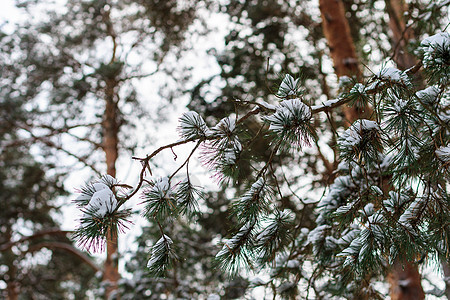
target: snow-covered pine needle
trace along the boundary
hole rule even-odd
[[[237,164],[242,150],[242,146],[237,133],[236,122],[235,118],[227,117],[219,121],[217,125],[211,129],[211,136],[215,138],[204,144],[201,153],[201,159],[208,168],[214,171],[216,176],[220,180],[227,178],[234,178],[237,176],[239,169]]]
[[[276,95],[278,97],[284,99],[291,97],[291,96],[296,97],[298,96],[299,90],[300,82],[299,78],[295,79],[289,74],[286,74],[280,85],[280,86]]]
[[[379,125],[374,121],[359,119],[354,122],[340,137],[338,141],[338,146],[343,160],[350,161],[368,162],[377,160],[378,154],[382,152],[381,138]]]
[[[153,186],[145,189],[144,190],[141,197],[145,205],[144,214],[147,218],[152,219],[163,220],[174,215],[177,210],[176,194],[172,191],[168,177],[159,178],[152,182]]]
[[[440,32],[423,40],[420,45],[418,52],[423,56],[422,61],[424,66],[425,72],[428,76],[429,82],[432,84],[437,84],[443,86],[447,85],[450,80],[450,65],[449,61],[450,53],[450,34],[447,32]]]
[[[233,237],[224,241],[222,249],[217,253],[215,258],[218,264],[221,269],[226,271],[232,275],[236,274],[244,268],[249,268],[252,264],[251,259],[252,261],[253,254],[250,250],[253,246],[253,231],[255,224],[245,223]]]
[[[183,113],[182,117],[179,120],[178,132],[182,138],[187,140],[192,139],[199,139],[204,138],[211,134],[210,130],[203,119],[198,113],[193,111],[188,111],[190,112]]]
[[[168,236],[164,234],[153,246],[151,256],[147,264],[147,268],[149,269],[149,273],[154,276],[160,276],[164,274],[166,270],[170,268],[174,259],[176,259],[176,256],[173,250],[173,243],[172,239]]]
[[[74,233],[74,237],[80,246],[86,249],[98,250],[102,251],[107,238],[113,236],[117,235],[118,231],[123,231],[128,228],[126,224],[131,222],[126,219],[130,213],[129,209],[118,210],[118,201],[113,191],[114,186],[119,182],[110,175],[104,175],[98,180],[92,183],[88,183],[79,190],[80,196],[73,200],[84,214],[80,219],[80,224]]]
[[[269,198],[272,194],[271,190],[267,185],[264,179],[261,177],[254,183],[252,185],[249,190],[242,195],[240,199],[233,204],[232,210],[240,224],[253,223],[257,221],[260,217],[262,215],[266,214],[269,210]]]
[[[315,130],[310,123],[310,120],[312,116],[310,107],[304,104],[299,98],[283,100],[277,108],[275,113],[265,118],[265,119],[269,124],[269,131],[271,132],[275,142],[281,141],[284,148],[288,148],[295,144],[299,148],[301,148],[302,144],[310,145],[311,140],[316,138]]]
[[[199,198],[203,198],[203,193],[199,187],[193,185],[189,178],[185,178],[184,180],[180,182],[177,186],[176,193],[177,203],[181,214],[185,214],[190,216],[194,214],[198,211],[199,207],[198,200]]]
[[[293,218],[291,214],[287,211],[276,211],[274,216],[267,219],[267,224],[265,224],[263,229],[255,237],[255,242],[257,249],[257,258],[260,263],[265,263],[273,261],[277,253],[283,253],[284,247],[288,245],[291,240],[291,237],[288,230],[292,227],[292,222]]]

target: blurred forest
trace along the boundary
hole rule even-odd
[[[350,90],[352,84],[366,80],[386,64],[404,70],[418,66],[420,59],[416,50],[423,39],[446,29],[449,23],[449,1],[401,0],[232,0],[224,1],[202,0],[21,0],[15,2],[23,18],[18,24],[0,25],[0,299],[225,299],[377,299],[423,299],[425,294],[440,297],[450,296],[449,267],[444,259],[433,266],[441,275],[420,273],[426,268],[419,264],[396,265],[382,276],[370,272],[350,278],[335,277],[330,264],[315,265],[319,258],[314,245],[307,245],[308,233],[318,226],[318,202],[338,176],[336,171],[340,162],[335,131],[347,127],[360,117],[370,115],[372,109],[363,105],[333,109],[312,124],[319,139],[300,153],[284,152],[271,162],[276,179],[285,183],[275,206],[293,212],[295,227],[289,262],[279,266],[274,259],[263,268],[241,268],[231,277],[215,258],[221,247],[220,241],[236,231],[237,216],[230,212],[236,198],[247,190],[255,178],[253,166],[261,166],[273,156],[267,139],[254,139],[248,145],[249,149],[237,163],[231,180],[213,190],[204,190],[196,212],[185,218],[160,222],[149,216],[133,247],[124,253],[118,252],[119,232],[110,229],[104,234],[106,258],[102,260],[88,252],[89,245],[75,242],[73,231],[61,230],[61,209],[78,197],[67,186],[72,174],[89,174],[85,182],[107,174],[119,180],[133,162],[133,157],[159,148],[165,122],[180,118],[172,111],[196,111],[210,127],[233,113],[240,116],[247,114],[255,103],[265,106],[277,103],[276,94],[286,73],[300,79],[303,99],[311,106],[320,104]],[[175,243],[177,258],[163,276],[153,276],[146,267],[154,245],[160,238],[160,225]],[[242,136],[261,136],[261,120],[251,115],[244,122],[248,129]],[[414,282],[418,298],[408,297],[408,287],[395,291],[406,281]],[[419,70],[413,79],[416,87],[426,87],[424,76]],[[210,70],[198,70],[199,60],[212,62]],[[152,170],[164,170],[165,163],[147,162]],[[127,207],[133,215],[144,214],[143,207]],[[134,224],[126,223],[125,233],[136,230]],[[124,182],[123,190],[133,187],[137,182]],[[206,52],[197,52],[201,43],[206,43]]]

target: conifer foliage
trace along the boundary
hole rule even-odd
[[[135,189],[120,196],[113,187],[115,181],[90,184],[83,188],[79,200],[88,216],[95,220],[79,226],[78,237],[81,242],[88,240],[100,243],[107,231],[97,230],[98,223],[117,227],[122,216],[120,208],[131,196],[142,191],[144,216],[155,221],[159,226],[161,238],[153,245],[148,265],[151,274],[158,276],[169,270],[173,261],[180,259],[176,254],[177,242],[166,234],[164,224],[185,218],[189,221],[198,209],[202,193],[190,182],[189,163],[195,152],[222,184],[233,182],[238,174],[237,161],[243,159],[247,147],[256,137],[268,140],[270,154],[265,162],[252,165],[253,173],[247,189],[230,206],[230,215],[234,222],[234,231],[224,240],[215,258],[218,265],[230,274],[237,275],[244,269],[256,271],[270,268],[270,280],[256,285],[276,284],[280,294],[290,296],[299,292],[294,288],[300,280],[306,280],[309,292],[313,290],[317,297],[327,295],[350,295],[362,287],[367,293],[377,296],[370,281],[386,274],[395,261],[417,263],[421,258],[448,259],[450,231],[450,200],[447,190],[450,177],[449,79],[450,35],[442,31],[423,40],[417,51],[421,61],[417,67],[404,71],[393,68],[382,68],[364,82],[356,84],[340,94],[338,98],[314,106],[303,97],[302,82],[289,74],[285,76],[276,95],[278,102],[276,106],[253,103],[243,116],[231,115],[221,120],[211,129],[197,112],[186,112],[180,119],[179,131],[181,139],[175,143],[164,146],[140,160],[143,165],[141,180]],[[337,177],[320,200],[314,225],[301,228],[301,223],[291,210],[280,205],[287,183],[280,182],[274,160],[284,153],[301,154],[304,149],[319,140],[313,121],[321,114],[326,114],[333,108],[347,104],[373,107],[371,119],[357,119],[348,129],[335,131],[340,162],[337,172]],[[153,179],[145,177],[149,161],[163,150],[187,143],[195,144],[186,160],[169,177]],[[251,116],[259,116],[264,134],[252,137],[244,122]],[[95,211],[89,207],[98,192],[111,201],[110,205]],[[413,84],[415,74],[421,65],[426,76],[426,87],[419,89]],[[325,276],[333,283],[322,287],[319,280]],[[186,168],[187,177],[180,181],[179,172]]]

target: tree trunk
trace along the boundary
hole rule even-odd
[[[386,10],[389,16],[389,25],[392,35],[392,40],[393,58],[400,70],[405,70],[415,65],[416,61],[415,57],[407,51],[407,45],[409,40],[414,37],[412,29],[407,29],[404,18],[404,12],[407,12],[408,7],[404,0],[385,0],[386,6]],[[420,299],[424,299],[424,292],[421,283],[421,277],[417,265],[410,262],[404,262],[403,266],[398,260],[392,267],[391,272],[388,276],[388,280],[390,284],[390,289],[391,299],[395,300]],[[423,85],[422,79],[418,76],[417,81],[418,85]]]
[[[7,284],[7,300],[17,300],[18,298],[18,286],[16,282],[14,281],[9,281]]]
[[[445,289],[445,294],[447,298],[448,299],[450,300],[450,267],[446,260],[445,259],[441,259],[441,263],[444,275]]]
[[[392,267],[390,272],[388,276],[388,280],[390,284],[390,292],[391,300],[421,300],[425,298],[424,292],[421,285],[421,277],[419,273],[416,265],[411,263],[407,263],[403,265],[397,261]]]
[[[362,73],[359,67],[358,60],[348,21],[345,15],[345,9],[342,0],[319,0],[319,6],[321,13],[323,31],[328,43],[336,74],[338,77],[345,76],[354,76],[358,81],[362,79]],[[407,263],[403,271],[400,263],[397,263],[392,266],[392,271],[388,276],[388,280],[391,285],[391,298],[399,300],[414,299],[423,299],[424,295],[420,280],[420,275],[417,269],[417,266]],[[344,107],[344,114],[349,125],[355,120],[362,117],[366,118],[370,118],[372,112],[369,107]],[[402,17],[397,17],[396,27],[397,32],[393,35],[398,37],[398,42],[405,42],[402,38],[405,28],[404,21]],[[403,51],[399,51],[399,59],[402,59],[402,63],[410,63],[407,52]],[[403,16],[403,4],[399,4],[394,0],[392,6],[396,9],[401,9],[401,16]],[[393,15],[398,16],[399,10]],[[386,0],[390,5],[390,0]],[[404,2],[399,0],[398,2]]]
[[[345,9],[341,0],[319,0],[319,6],[321,13],[323,31],[329,47],[331,57],[333,61],[335,72],[338,77],[344,76],[355,77],[359,82],[362,78],[362,73],[359,67],[358,59],[351,33],[349,24],[345,16]],[[359,107],[354,106],[352,107],[344,107],[344,113],[348,126],[360,117],[368,117],[371,113],[368,107],[359,108]]]
[[[118,156],[118,135],[120,124],[119,126],[117,103],[115,100],[115,90],[117,86],[117,81],[112,79],[106,79],[106,85],[105,98],[106,104],[103,123],[103,148],[106,158],[107,174],[116,177],[116,166],[115,166]],[[117,290],[120,277],[118,270],[118,237],[116,232],[109,231],[107,235],[107,253],[106,260],[104,264],[104,268],[103,281],[107,283],[105,295],[105,299],[108,299],[113,291]]]
[[[4,261],[8,268],[8,271],[6,272],[7,278],[6,282],[7,286],[6,288],[7,294],[7,300],[17,300],[19,296],[19,282],[17,282],[17,268],[15,262],[16,256],[10,248],[4,250],[3,257]],[[11,228],[9,227],[4,234],[4,239],[0,239],[0,243],[3,244],[7,241],[11,241],[12,235]]]
[[[404,70],[416,64],[416,60],[414,56],[407,51],[407,46],[408,42],[414,35],[412,28],[407,28],[405,23],[404,16],[404,12],[406,12],[408,8],[407,4],[402,0],[385,0],[386,6],[386,10],[389,16],[389,27],[392,33],[393,58],[397,65],[398,69]]]

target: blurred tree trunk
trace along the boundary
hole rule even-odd
[[[448,263],[443,259],[442,258],[441,263],[444,275],[445,289],[445,294],[448,300],[449,298],[450,300],[450,279],[449,281],[450,275],[450,267]]]
[[[362,73],[359,67],[355,46],[352,38],[349,24],[345,14],[345,9],[341,0],[319,0],[319,7],[321,12],[323,32],[328,43],[336,74],[338,77],[345,76],[355,77],[358,81],[362,79]],[[391,298],[396,300],[419,299],[424,299],[424,294],[420,280],[421,278],[416,265],[407,262],[404,267],[400,262],[396,262],[393,266],[388,278],[390,285]],[[386,0],[386,3],[391,20],[390,25],[393,32],[395,42],[401,49],[396,56],[399,62],[399,66],[412,66],[415,62],[407,52],[403,50],[406,44],[405,35],[407,31],[403,18],[403,14],[405,6],[402,0]],[[362,117],[369,118],[371,114],[371,108],[345,107],[344,112],[348,125],[357,119]]]
[[[8,267],[6,274],[2,276],[5,280],[7,285],[6,289],[7,291],[7,300],[17,300],[19,295],[19,284],[16,278],[17,271],[15,263],[15,255],[9,247],[4,253],[5,260]],[[12,235],[9,227],[4,236],[4,242],[11,241]],[[8,277],[6,279],[5,275]]]
[[[105,9],[102,16],[107,29],[107,33],[112,41],[112,52],[110,61],[108,65],[108,71],[105,75],[105,108],[102,125],[103,137],[103,149],[105,153],[107,170],[107,174],[115,178],[116,176],[116,162],[118,158],[118,151],[119,139],[118,135],[120,128],[119,112],[118,103],[119,99],[118,94],[119,82],[118,77],[121,72],[121,64],[117,62],[116,58],[117,44],[116,40],[117,36],[112,23],[109,9]],[[105,293],[105,299],[109,299],[112,292],[117,292],[120,275],[118,269],[118,262],[119,258],[118,249],[118,236],[116,231],[110,230],[107,235],[107,251],[106,260],[104,264],[104,269],[103,280],[107,285]],[[120,299],[120,295],[116,294],[115,299]]]
[[[407,51],[407,46],[408,42],[414,35],[412,28],[407,28],[405,23],[404,14],[408,9],[408,5],[402,0],[385,0],[386,6],[386,10],[389,16],[389,26],[392,33],[392,38],[393,58],[397,65],[399,69],[404,70],[409,68],[416,64],[416,60],[414,56]]]
[[[118,142],[119,144],[118,134],[120,126],[118,118],[118,111],[116,99],[116,89],[118,82],[113,79],[106,79],[106,104],[103,125],[103,148],[106,156],[107,174],[113,177],[116,177],[116,163],[118,156]],[[104,264],[104,270],[103,281],[108,283],[105,294],[105,299],[107,299],[113,291],[117,290],[120,277],[118,270],[118,237],[116,232],[110,231],[107,236],[107,251],[106,260]]]
[[[408,6],[404,0],[385,0],[386,6],[386,10],[389,16],[389,25],[392,35],[393,60],[396,62],[398,69],[405,70],[414,66],[417,62],[414,56],[407,51],[407,45],[410,39],[414,37],[414,33],[411,29],[406,27],[404,13],[408,10]],[[392,268],[391,272],[388,276],[388,280],[390,284],[390,289],[391,299],[395,300],[420,299],[424,299],[425,295],[421,285],[421,278],[417,265],[409,262],[403,263],[396,261]],[[422,78],[418,78],[417,83],[423,86]]]
[[[419,273],[416,265],[411,263],[407,263],[403,265],[397,261],[392,267],[390,272],[388,276],[388,280],[390,284],[390,292],[391,300],[420,300],[425,298],[424,292],[421,283],[421,277]]]
[[[359,67],[358,59],[354,43],[352,38],[349,24],[345,16],[345,9],[341,0],[319,0],[319,6],[321,13],[323,31],[329,47],[331,57],[333,61],[335,72],[338,77],[346,76],[355,77],[359,82],[362,78],[362,73]],[[353,107],[344,107],[344,113],[348,126],[360,117],[369,117],[371,113],[369,108],[359,108],[355,106]]]

